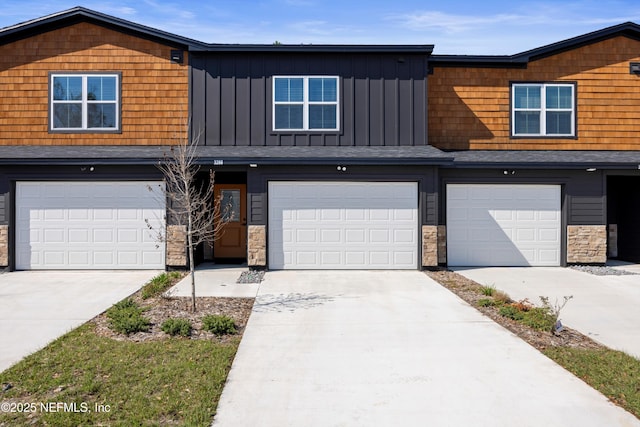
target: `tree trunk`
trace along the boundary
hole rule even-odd
[[[195,271],[194,250],[192,230],[192,219],[189,213],[188,226],[188,242],[189,262],[191,279],[192,301],[192,311],[196,313],[196,299],[195,276]]]

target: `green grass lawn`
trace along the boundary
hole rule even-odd
[[[640,419],[640,360],[622,352],[609,349],[585,349],[561,347],[552,347],[543,351],[543,353],[619,405]]]
[[[209,426],[211,422],[230,367],[241,337],[234,338],[229,344],[222,344],[209,340],[194,340],[179,338],[145,342],[120,341],[98,336],[94,332],[91,322],[69,333],[0,374],[0,383],[10,383],[13,387],[0,395],[4,411],[0,413],[0,426],[27,425],[35,421],[35,425],[69,426],[90,425],[128,426],[165,425]],[[30,405],[30,409],[37,409],[32,413],[6,413],[7,402],[15,409]],[[58,411],[46,412],[41,405]],[[67,408],[55,406],[59,403],[68,404]]]

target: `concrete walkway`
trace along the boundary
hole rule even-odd
[[[44,347],[51,341],[99,314],[115,303],[133,293],[161,271],[26,271],[0,274],[0,371],[5,370],[26,356]]]
[[[640,323],[638,319],[638,307],[640,307],[640,275],[610,276],[598,276],[569,268],[555,267],[503,267],[477,268],[456,268],[455,271],[481,284],[494,286],[510,295],[512,299],[519,300],[526,298],[537,306],[540,302],[539,296],[548,296],[551,302],[562,301],[564,296],[573,296],[562,311],[560,316],[564,325],[568,326],[611,348],[621,350],[640,359]],[[631,271],[633,267],[620,266]]]
[[[241,284],[236,283],[243,272],[248,270],[247,266],[229,265],[224,265],[209,263],[198,265],[195,271],[196,297],[203,297],[209,296],[218,297],[252,298],[256,297],[259,285],[257,283]],[[191,276],[187,275],[177,284],[166,293],[172,296],[191,296],[192,291],[191,284]]]
[[[281,271],[269,272],[260,287],[254,308],[222,395],[213,425],[225,427],[260,426],[458,426],[640,426],[639,420],[611,403],[604,397],[511,333],[489,319],[420,272],[415,271],[337,272],[310,272]]]

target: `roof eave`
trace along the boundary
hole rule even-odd
[[[206,47],[206,43],[191,39],[115,17],[81,7],[75,7],[70,9],[0,29],[0,45],[18,40],[53,29],[61,28],[79,22],[89,22],[116,29],[120,31],[135,34],[141,37],[161,41],[165,44],[180,47],[186,50],[193,50]]]

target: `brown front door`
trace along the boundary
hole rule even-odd
[[[214,243],[214,258],[247,258],[247,246],[246,207],[246,184],[215,184],[215,200],[221,204],[221,215],[225,216],[230,219],[223,228],[222,234]],[[225,206],[229,206],[229,209],[225,212]]]

